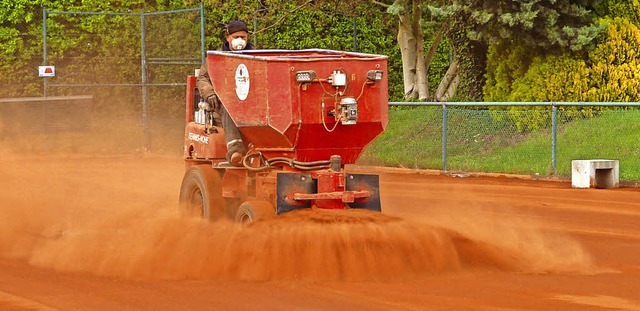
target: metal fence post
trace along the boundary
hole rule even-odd
[[[357,31],[357,18],[355,15],[353,18],[353,51],[356,52],[358,51],[358,47],[357,36],[358,32]]]
[[[442,133],[442,155],[443,167],[443,171],[447,171],[447,131],[448,133],[447,126],[447,118],[448,120],[447,111],[447,107],[446,103],[442,103],[443,110]]]
[[[203,64],[206,58],[205,41],[205,25],[204,8],[204,4],[205,3],[201,2],[200,7],[200,13],[201,41],[201,63]]]
[[[141,10],[140,16],[141,20],[141,65],[142,99],[143,104],[142,107],[142,111],[144,139],[144,148],[146,152],[150,150],[149,124],[148,105],[148,97],[146,64],[146,48],[145,43],[146,39],[145,28],[145,15],[144,10]]]
[[[43,14],[43,64],[41,65],[46,66],[47,64],[47,10],[44,6],[42,10]],[[47,97],[47,77],[43,77],[43,93],[44,97]]]
[[[551,102],[552,112],[552,147],[551,145],[552,153],[552,167],[554,176],[557,172],[557,107],[554,102]]]

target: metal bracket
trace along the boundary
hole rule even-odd
[[[356,192],[365,191],[369,193],[369,196],[360,198],[356,197],[353,203],[347,203],[352,208],[361,208],[381,212],[380,194],[379,187],[379,175],[359,174],[346,174],[346,185],[345,187],[346,191]]]
[[[311,174],[291,173],[278,173],[276,179],[276,210],[277,214],[288,212],[296,209],[309,208],[311,207],[311,201],[305,200],[296,200],[294,197],[295,194],[311,194],[316,192],[317,186],[316,181],[312,178]]]

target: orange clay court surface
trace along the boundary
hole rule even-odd
[[[383,214],[348,211],[303,211],[282,215],[273,220],[258,222],[242,227],[226,222],[210,223],[182,216],[176,203],[184,167],[180,158],[151,156],[42,155],[38,157],[0,151],[0,310],[429,310],[640,310],[640,189],[572,189],[569,182],[535,181],[503,177],[471,177],[459,178],[408,171],[380,169]]]

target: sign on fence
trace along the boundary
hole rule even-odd
[[[55,66],[39,66],[39,76],[42,77],[54,77],[55,75]]]

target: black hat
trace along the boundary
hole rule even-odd
[[[247,25],[242,21],[238,20],[233,20],[235,21],[231,21],[227,26],[227,35],[229,35],[239,31],[242,31],[249,32],[248,29]]]

